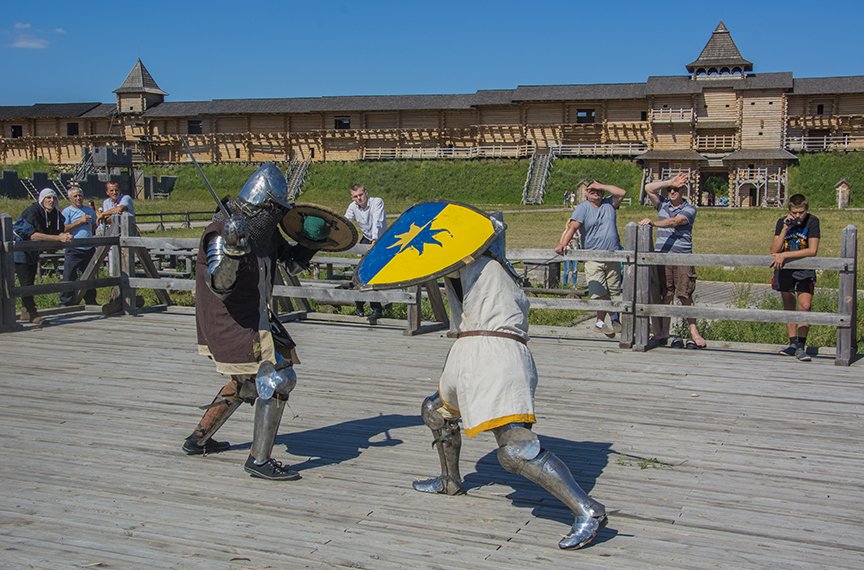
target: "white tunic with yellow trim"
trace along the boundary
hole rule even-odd
[[[534,394],[537,382],[537,373],[532,354],[526,345],[513,339],[489,336],[471,336],[457,339],[449,352],[439,384],[439,392],[444,405],[443,411],[448,418],[461,417],[466,435],[473,437],[483,431],[514,422],[535,423]],[[451,322],[457,332],[480,331],[497,331],[528,339],[528,302],[521,288],[498,262],[487,256],[481,256],[477,261],[460,270],[462,299],[460,303],[453,281],[445,278],[451,311]]]

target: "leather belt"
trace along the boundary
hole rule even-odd
[[[465,337],[478,336],[485,336],[505,338],[519,342],[527,346],[527,339],[521,336],[511,333],[499,331],[481,331],[469,331],[459,332],[457,335],[457,339]]]

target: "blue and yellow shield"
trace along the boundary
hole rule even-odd
[[[360,289],[382,289],[402,287],[424,283],[456,270],[470,263],[492,243],[505,227],[493,223],[488,214],[465,204],[443,201],[420,203],[406,210],[365,255],[355,271],[354,282]]]

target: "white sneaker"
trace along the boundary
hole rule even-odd
[[[616,333],[608,327],[607,327],[605,323],[601,321],[595,322],[595,326],[594,331],[603,334],[609,338],[614,338]]]

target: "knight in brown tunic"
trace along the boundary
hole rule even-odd
[[[229,449],[229,444],[211,438],[243,401],[255,405],[253,442],[244,469],[253,476],[273,480],[292,480],[300,478],[300,474],[270,457],[287,397],[296,384],[296,376],[292,365],[297,362],[293,341],[270,310],[277,261],[283,263],[290,273],[295,274],[305,269],[317,250],[300,244],[290,245],[280,235],[278,225],[290,208],[286,179],[274,164],[266,162],[249,178],[236,199],[228,203],[229,217],[218,215],[203,232],[196,264],[196,319],[199,353],[210,356],[220,373],[232,376],[210,404],[193,432],[184,442],[183,449],[189,454],[213,453]],[[308,243],[326,239],[329,228],[323,219],[309,215],[302,226]]]

